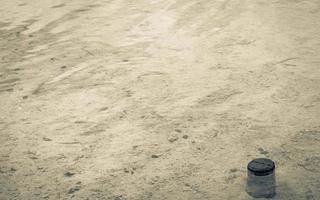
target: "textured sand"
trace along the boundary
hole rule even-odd
[[[0,17],[0,200],[71,199],[150,200],[251,200],[244,190],[247,163],[255,157],[268,157],[276,162],[278,191],[277,200],[320,200],[320,0],[82,0],[1,0]]]

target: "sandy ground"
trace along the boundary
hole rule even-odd
[[[278,191],[277,200],[320,200],[320,0],[111,0],[1,0],[0,17],[0,200],[14,199],[31,200],[44,199],[177,200],[250,200],[244,189],[246,177],[246,165],[252,158],[267,157],[276,161]]]

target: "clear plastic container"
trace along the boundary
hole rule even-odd
[[[271,198],[275,196],[276,194],[276,186],[275,169],[275,165],[273,161],[269,159],[263,158],[258,158],[260,159],[255,159],[248,164],[248,173],[246,189],[247,193],[251,196],[257,198]]]

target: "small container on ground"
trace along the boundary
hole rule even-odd
[[[272,160],[264,158],[253,159],[247,166],[248,171],[248,175],[247,179],[246,190],[249,195],[256,198],[271,198],[275,196],[276,194],[276,187],[275,168],[275,164]]]

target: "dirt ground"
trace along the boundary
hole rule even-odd
[[[1,0],[0,15],[0,200],[71,199],[150,200],[251,200],[244,190],[246,178],[246,165],[252,158],[267,157],[276,161],[277,191],[276,200],[320,200],[320,0],[48,0]]]

